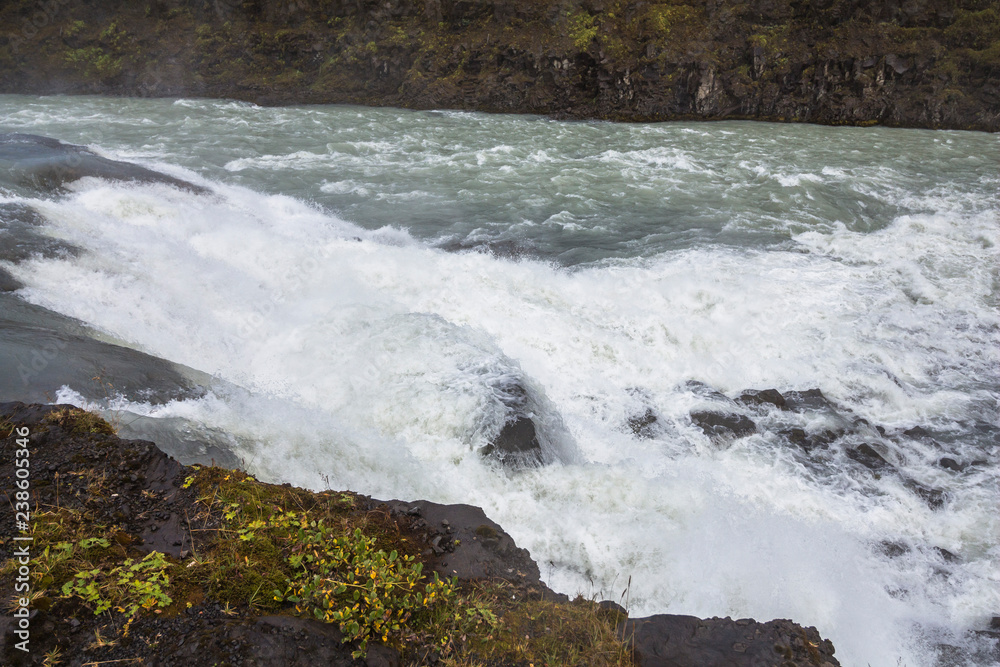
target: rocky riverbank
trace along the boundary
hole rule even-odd
[[[8,3],[0,9],[0,92],[229,97],[266,104],[351,103],[418,108],[447,108],[631,121],[740,118],[859,125],[869,124],[996,131],[1000,128],[1000,9],[994,0],[922,0],[869,4],[855,0],[720,2],[624,2],[616,0],[212,0],[153,0],[137,3],[114,0],[96,5],[78,0]]]
[[[233,665],[570,664],[603,665],[730,665],[835,666],[834,647],[815,631],[784,620],[766,622],[667,615],[632,620],[616,602],[571,601],[543,585],[535,561],[477,507],[424,502],[381,501],[347,492],[316,493],[261,483],[240,472],[182,466],[146,441],[119,439],[108,423],[70,406],[0,404],[0,484],[9,507],[15,507],[16,460],[30,461],[31,591],[29,608],[30,654],[18,650],[18,618],[8,612],[0,620],[5,665],[60,664]],[[348,623],[325,623],[295,611],[306,606],[307,594],[281,595],[282,589],[294,590],[298,570],[316,566],[309,553],[321,553],[331,544],[353,559],[360,543],[366,559],[355,571],[366,608],[398,613],[378,634],[359,632]],[[18,564],[10,555],[24,533],[7,520],[0,527],[6,557],[0,591],[7,600],[14,598]],[[421,562],[419,588],[428,585],[426,597],[400,602],[384,583],[404,568]],[[311,531],[319,530],[326,539],[310,542]]]

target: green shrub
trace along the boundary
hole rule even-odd
[[[369,638],[388,642],[390,635],[398,639],[416,617],[440,604],[452,602],[455,596],[455,583],[441,581],[435,573],[431,582],[423,583],[422,565],[412,556],[401,556],[394,550],[388,553],[375,547],[376,540],[365,536],[360,529],[345,535],[317,521],[307,522],[293,514],[283,514],[280,521],[300,521],[287,562],[295,572],[285,591],[274,591],[275,599],[294,603],[298,612],[307,614],[319,620],[338,623],[347,640],[358,642],[357,658],[365,651]],[[263,527],[263,522],[255,522],[250,529]]]

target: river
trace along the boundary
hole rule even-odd
[[[211,445],[266,481],[480,506],[538,560],[544,580],[557,591],[618,600],[629,583],[629,612],[795,619],[833,641],[842,664],[861,667],[996,664],[985,629],[1000,610],[1000,134],[735,122],[634,124],[557,121],[539,117],[328,106],[266,108],[228,101],[6,96],[0,96],[0,131],[44,135],[192,183],[199,189],[85,178],[53,190],[0,174],[0,265],[19,287],[0,302],[20,323],[125,346],[171,363],[202,392],[154,391],[159,366],[148,368],[149,388],[109,375],[92,359],[97,386],[80,379],[49,386],[46,373],[7,376],[0,397],[12,401],[35,393],[104,409],[129,434]],[[480,453],[504,424],[512,384],[525,389],[546,465],[509,468]],[[742,415],[756,424],[749,436],[708,435],[691,416],[700,411]],[[0,336],[0,362],[30,364],[31,347]],[[737,400],[747,390],[777,389],[789,402],[785,407]]]

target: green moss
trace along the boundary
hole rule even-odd
[[[649,29],[659,36],[669,38],[672,32],[698,18],[700,13],[693,7],[686,5],[677,5],[658,4],[649,6],[644,17]]]
[[[987,48],[980,50],[969,50],[966,55],[971,62],[979,66],[987,66],[996,69],[1000,69],[1000,39],[997,39]]]
[[[975,51],[988,49],[1000,39],[1000,11],[994,6],[978,11],[957,10],[954,22],[944,31],[944,36],[948,43]]]
[[[575,47],[579,50],[587,50],[589,46],[596,36],[598,31],[598,27],[595,23],[595,17],[588,12],[584,11],[581,11],[571,14],[567,18],[567,35]]]
[[[81,20],[77,20],[69,23],[64,30],[63,33],[65,37],[72,37],[80,33],[86,26],[85,22]]]
[[[397,46],[404,46],[410,43],[410,39],[405,29],[398,25],[391,25],[388,29],[387,43]]]

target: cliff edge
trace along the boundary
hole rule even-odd
[[[531,557],[477,507],[425,502],[380,501],[348,492],[314,492],[262,483],[239,471],[183,466],[146,441],[119,439],[109,424],[75,407],[0,403],[0,490],[18,520],[0,523],[0,540],[5,550],[0,592],[13,606],[0,619],[0,651],[5,665],[64,665],[127,664],[197,667],[215,665],[483,665],[615,665],[837,667],[833,645],[815,630],[784,620],[766,622],[667,615],[632,620],[616,602],[573,601],[546,588]]]

